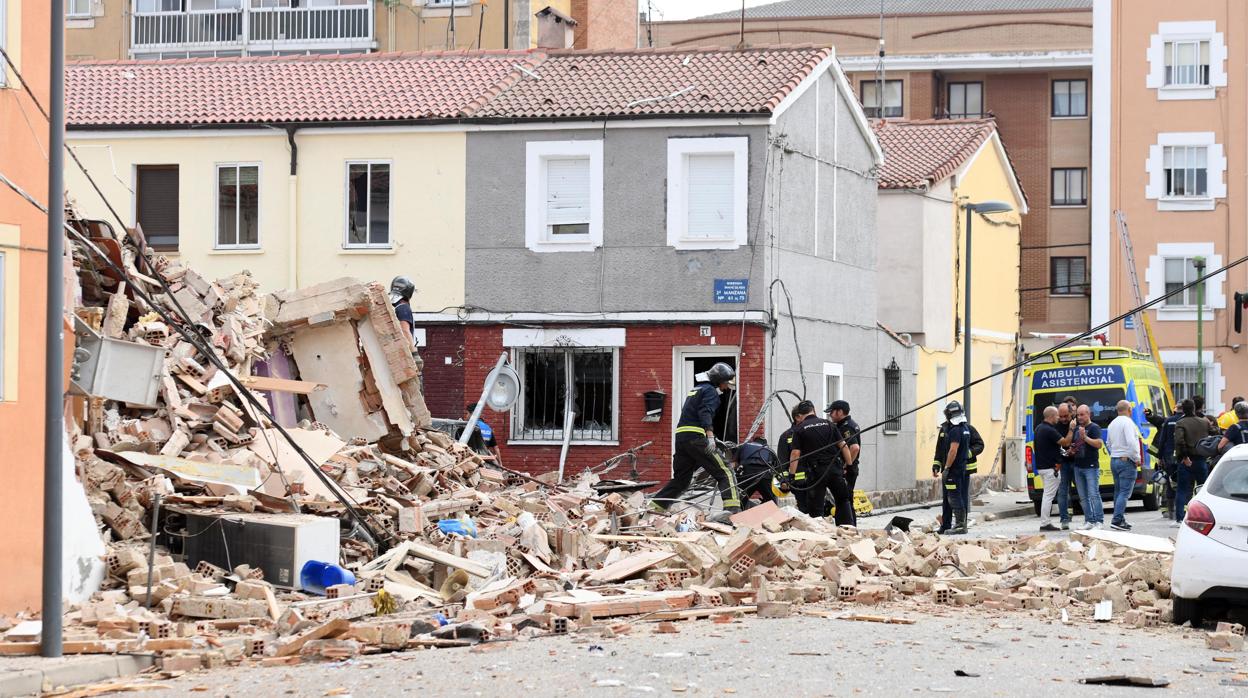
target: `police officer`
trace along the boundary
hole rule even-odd
[[[852,458],[845,467],[845,479],[850,492],[851,499],[853,498],[856,484],[860,471],[860,454],[861,450],[860,427],[850,416],[850,404],[844,400],[836,400],[829,404],[825,411],[829,419],[838,429],[846,441],[846,445]],[[850,514],[856,527],[856,512],[851,508]]]
[[[743,505],[750,503],[752,495],[757,492],[760,496],[762,502],[778,502],[772,488],[773,475],[778,471],[777,455],[768,446],[765,437],[759,436],[752,441],[741,445],[734,451],[734,461],[739,467],[738,478]]]
[[[714,446],[713,418],[719,406],[721,392],[731,388],[736,373],[730,365],[720,362],[705,373],[694,377],[699,381],[686,397],[676,428],[673,461],[673,477],[652,499],[654,505],[665,510],[685,492],[698,468],[706,470],[717,483],[725,510],[731,514],[742,510],[734,472],[719,455]]]
[[[787,467],[792,449],[793,438],[800,414],[796,407],[790,410],[791,425],[779,438],[777,449],[778,461],[780,465],[780,471],[777,477],[781,491],[787,493],[792,491],[796,503],[800,511],[806,512],[804,502],[805,490],[793,488],[798,485],[805,487],[806,477],[804,472],[800,470],[794,478],[789,476]]]
[[[948,426],[944,431],[945,454],[939,465],[939,469],[934,465],[934,474],[942,474],[943,492],[942,511],[949,512],[942,521],[940,533],[963,534],[967,532],[967,509],[963,493],[966,480],[966,465],[971,449],[971,429],[967,423],[960,403],[953,401],[946,405],[944,412]],[[951,516],[955,521],[951,528],[949,523]]]
[[[970,446],[966,453],[965,475],[959,489],[963,495],[963,507],[969,514],[970,498],[970,475],[977,471],[977,454],[983,450],[984,444],[979,432],[968,421],[967,425],[970,435]],[[946,419],[939,427],[932,467],[933,477],[939,476],[943,470],[949,447],[947,435],[952,425],[948,418],[948,409],[946,409]],[[953,525],[952,510],[948,501],[942,497],[942,513],[941,526],[937,533],[944,533]],[[953,401],[948,406],[957,405],[959,414],[961,412],[960,403]]]
[[[806,463],[808,470],[808,485],[812,499],[817,498],[821,510],[824,492],[831,491],[835,505],[835,518],[837,525],[853,525],[852,494],[845,479],[845,464],[854,461],[845,441],[836,425],[815,415],[815,406],[809,401],[802,401],[797,408],[800,412],[800,420],[795,429],[793,448],[790,455],[789,468],[790,476],[795,475],[800,463]],[[809,516],[822,516],[823,511],[819,511]]]

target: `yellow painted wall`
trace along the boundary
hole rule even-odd
[[[1019,211],[1022,206],[1011,190],[1008,173],[995,143],[989,143],[969,165],[957,180],[954,189],[954,200],[978,202],[994,200],[1010,203],[1017,212],[993,215],[991,220],[1015,225],[992,225],[980,215],[973,221],[972,357],[971,380],[991,374],[994,358],[1003,366],[1014,364],[1014,339],[1019,331]],[[980,458],[980,473],[990,472],[1004,437],[1017,432],[1013,375],[1005,374],[999,382],[986,381],[972,388],[971,421],[985,441],[985,452]],[[947,373],[947,391],[964,384],[961,337],[952,351],[922,351],[919,355],[917,389],[920,396],[937,396],[937,369],[943,365]],[[917,414],[916,473],[919,478],[930,478],[932,459],[939,424],[943,421],[942,407],[932,406]],[[951,204],[949,215],[954,216],[957,274],[950,273],[950,283],[955,285],[955,315],[961,328],[964,287],[965,212]],[[1003,420],[991,420],[992,391],[995,387],[1002,392]]]
[[[403,133],[336,133],[296,135],[299,153],[298,208],[297,281],[290,276],[289,212],[290,200],[289,152],[285,135],[177,135],[154,137],[113,137],[106,140],[78,138],[71,132],[69,142],[117,211],[132,224],[135,166],[143,164],[177,164],[179,168],[179,251],[167,255],[184,261],[208,278],[220,278],[244,269],[252,271],[264,290],[305,286],[347,275],[385,283],[398,274],[411,275],[420,291],[412,303],[417,311],[434,311],[464,303],[465,134],[450,132]],[[346,220],[346,163],[350,160],[386,160],[392,164],[391,250],[344,250]],[[215,250],[215,165],[223,163],[260,163],[260,250]],[[67,190],[85,216],[112,220],[110,213],[75,166],[66,169]]]

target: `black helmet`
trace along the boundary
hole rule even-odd
[[[410,301],[416,290],[414,283],[408,278],[404,276],[397,276],[391,281],[389,298],[392,304],[397,304],[402,301]]]
[[[950,420],[963,414],[963,409],[960,403],[957,400],[948,402],[944,409],[944,416]]]
[[[731,383],[736,377],[735,370],[726,363],[720,362],[712,366],[706,373],[708,382],[713,385],[718,386],[724,383]]]

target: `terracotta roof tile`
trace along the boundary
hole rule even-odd
[[[525,75],[474,115],[484,117],[539,118],[579,118],[605,116],[643,116],[709,114],[768,114],[831,53],[830,49],[813,47],[787,47],[783,48],[678,50],[643,50],[612,52],[554,51],[531,75]]]
[[[681,50],[392,53],[343,56],[301,56],[72,63],[67,68],[67,122],[71,127],[211,125],[460,119],[548,119],[614,116],[768,114],[832,52],[815,46],[774,48]]]
[[[69,64],[66,71],[67,123],[72,126],[229,124],[382,120],[450,119],[460,117],[468,106],[508,78],[516,64],[526,64],[541,56],[521,52],[436,53],[190,59],[166,61],[135,61]]]
[[[994,119],[951,119],[947,120],[886,121],[873,121],[873,128],[885,154],[885,160],[880,172],[879,187],[885,189],[900,189],[923,188],[940,181],[952,174],[971,157],[997,128]]]

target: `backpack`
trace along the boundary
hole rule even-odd
[[[1209,458],[1222,455],[1218,448],[1222,435],[1212,435],[1201,438],[1197,443],[1194,450],[1197,455],[1204,458]]]

